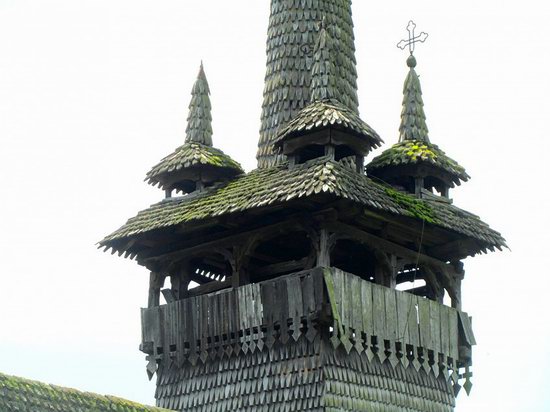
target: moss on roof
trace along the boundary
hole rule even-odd
[[[6,375],[0,373],[0,411],[5,412],[118,412],[160,412],[168,410],[144,405],[119,398],[110,396],[104,396],[63,387],[52,385],[17,377]]]
[[[163,179],[162,177],[186,168],[190,168],[194,166],[205,165],[213,167],[226,169],[233,175],[244,173],[240,164],[218,149],[198,143],[186,143],[178,148],[171,154],[163,159],[147,173],[146,180],[149,183],[154,185],[158,184],[162,185]]]
[[[424,163],[425,164],[434,166],[450,174],[455,182],[459,184],[461,180],[466,182],[470,178],[463,167],[449,157],[436,145],[425,141],[413,140],[406,140],[396,144],[382,153],[382,154],[374,158],[367,166],[367,172],[374,174],[382,169],[397,166]]]
[[[211,188],[194,196],[185,196],[162,201],[139,213],[119,229],[101,241],[99,245],[123,252],[123,245],[128,239],[152,231],[184,224],[188,222],[205,220],[220,216],[287,202],[294,199],[310,197],[320,193],[330,194],[338,198],[347,199],[372,209],[423,220],[428,223],[437,225],[477,240],[488,248],[505,246],[505,242],[499,233],[493,230],[476,216],[449,204],[416,199],[402,192],[399,199],[387,192],[387,187],[377,183],[365,176],[354,171],[343,165],[325,158],[319,158],[306,163],[289,168],[286,163],[275,167],[255,170],[245,175],[238,176],[234,180]],[[427,207],[419,214],[419,201]],[[412,203],[408,204],[401,197],[410,197]]]

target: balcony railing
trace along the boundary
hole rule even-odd
[[[156,371],[156,361],[169,358],[179,364],[205,362],[210,358],[230,356],[234,353],[261,350],[266,346],[271,347],[277,341],[284,343],[303,338],[313,341],[320,336],[327,336],[335,347],[343,347],[348,353],[353,350],[363,352],[371,359],[376,356],[381,362],[388,361],[395,367],[400,364],[407,368],[411,364],[418,370],[432,371],[437,376],[443,373],[456,383],[459,377],[458,368],[462,366],[469,367],[470,349],[475,343],[469,318],[465,313],[424,298],[377,285],[335,268],[317,269],[293,274],[264,282],[181,300],[165,305],[142,310],[142,350],[149,354],[148,370],[151,375]]]

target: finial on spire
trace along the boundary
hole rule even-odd
[[[211,124],[212,120],[211,112],[210,91],[207,79],[204,70],[202,59],[197,79],[194,84],[192,91],[192,97],[189,106],[189,112],[187,120],[186,137],[185,143],[200,143],[208,146],[212,146],[212,128]]]
[[[407,26],[408,36],[408,40],[401,40],[396,46],[402,50],[408,47],[411,56],[413,55],[415,48],[416,43],[424,43],[428,37],[428,33],[422,32],[418,35],[415,34],[416,25],[411,19]],[[414,61],[414,65],[416,65],[416,60],[411,60],[411,64]],[[409,64],[409,61],[406,62],[410,67],[414,67]]]

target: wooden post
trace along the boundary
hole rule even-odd
[[[330,267],[330,245],[329,234],[327,229],[320,229],[319,232],[317,250],[317,267]]]
[[[335,147],[332,145],[326,145],[325,148],[325,155],[329,157],[332,160],[336,159],[335,158]]]
[[[424,187],[424,178],[422,177],[415,177],[415,193],[416,197],[421,198],[422,190]]]
[[[158,272],[150,272],[150,280],[148,302],[148,308],[157,307],[160,305],[160,291],[164,283],[165,275]]]
[[[364,156],[358,155],[355,157],[356,169],[357,173],[363,174],[364,172]]]

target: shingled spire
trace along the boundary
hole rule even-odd
[[[426,123],[426,116],[424,112],[421,86],[419,78],[415,70],[416,64],[416,59],[412,54],[407,60],[407,65],[410,69],[404,84],[403,96],[403,107],[401,115],[401,124],[399,129],[400,133],[399,142],[407,140],[415,140],[427,142],[429,143],[428,130]]]
[[[324,18],[327,26],[333,27],[335,47],[340,51],[337,63],[339,100],[353,111],[357,111],[358,104],[357,93],[357,78],[353,26],[351,8],[351,0],[318,0],[314,1],[298,0],[294,1],[272,0],[267,43],[267,62],[260,134],[257,156],[259,167],[268,167],[278,163],[286,157],[273,151],[273,144],[278,130],[293,118],[303,108],[310,103],[311,70],[313,65],[314,46],[318,38],[320,23]]]
[[[391,184],[403,187],[421,197],[424,189],[431,191],[436,188],[444,197],[448,197],[449,188],[460,185],[462,181],[467,181],[469,177],[464,168],[448,156],[436,145],[431,143],[429,139],[420,81],[415,69],[417,63],[415,57],[411,54],[406,61],[409,69],[403,88],[403,106],[399,131],[399,142],[374,159],[367,167],[368,174],[383,180]]]
[[[205,188],[215,182],[228,179],[243,172],[240,165],[220,150],[212,147],[212,119],[211,112],[210,91],[202,62],[199,73],[192,89],[192,94],[187,121],[185,144],[176,149],[175,152],[166,157],[147,174],[146,181],[153,185],[157,185],[166,191],[169,198],[173,189],[187,193]]]
[[[199,73],[192,90],[192,97],[189,106],[189,113],[187,118],[186,139],[186,143],[199,143],[208,146],[212,146],[212,118],[211,113],[210,90],[202,62],[201,63]]]

